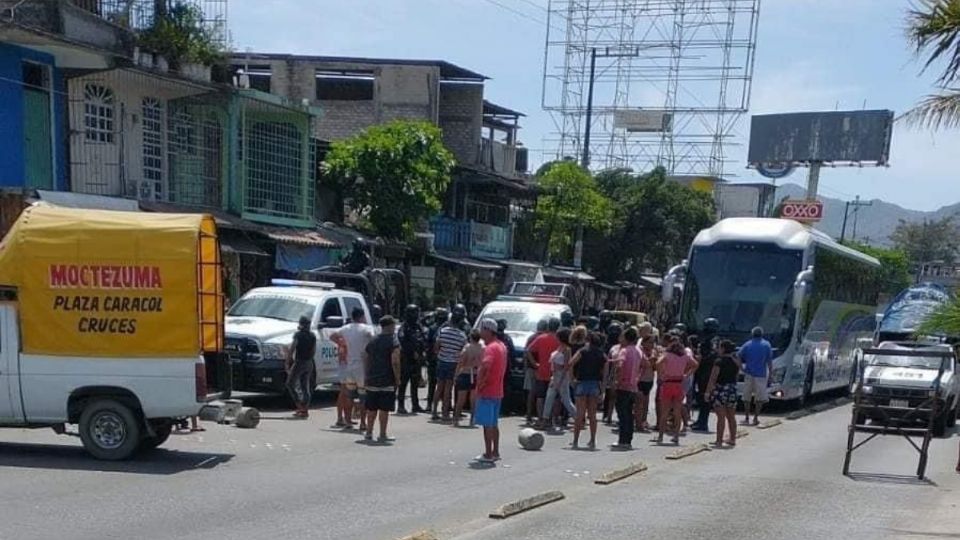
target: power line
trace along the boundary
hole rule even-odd
[[[531,0],[519,0],[529,5],[546,13],[548,12],[547,8],[546,8],[541,5],[536,3]]]
[[[524,12],[515,9],[502,3],[497,0],[484,0],[489,3],[494,5],[521,17],[537,23],[542,25],[546,25],[546,21],[536,18]]]

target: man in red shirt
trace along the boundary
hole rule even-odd
[[[504,377],[507,366],[507,357],[506,346],[497,337],[497,321],[487,318],[481,321],[479,326],[482,339],[485,343],[484,356],[478,373],[476,387],[477,398],[475,415],[475,423],[483,427],[485,453],[477,457],[477,461],[491,463],[500,459],[499,450],[499,433],[498,422],[501,403],[504,393]]]
[[[560,320],[556,318],[551,318],[548,323],[548,331],[535,338],[527,349],[526,353],[528,362],[536,371],[535,376],[534,391],[537,401],[537,418],[550,417],[549,412],[542,409],[552,375],[550,357],[559,347],[560,343],[556,335],[560,327]]]

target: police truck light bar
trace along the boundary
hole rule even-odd
[[[334,283],[326,282],[316,282],[285,279],[272,279],[271,282],[273,286],[290,287],[310,287],[317,288],[332,289],[336,286]]]

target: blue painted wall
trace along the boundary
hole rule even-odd
[[[65,128],[66,110],[66,87],[61,72],[56,68],[53,56],[26,48],[0,42],[0,141],[0,187],[23,187],[25,180],[23,139],[24,141],[24,111],[22,77],[22,62],[26,60],[53,66],[52,75],[54,109],[53,113],[54,149],[54,185],[57,190],[66,190],[66,151],[67,137]]]

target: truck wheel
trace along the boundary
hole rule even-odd
[[[152,426],[155,433],[155,436],[145,436],[141,441],[138,449],[141,451],[148,451],[156,448],[162,445],[171,435],[173,424],[168,422],[167,423],[159,424]]]
[[[947,419],[946,426],[951,428],[956,426],[958,417],[958,414],[960,414],[960,398],[957,398],[953,408],[946,413]]]
[[[945,435],[947,426],[947,417],[953,413],[947,411],[943,411],[934,419],[933,428],[933,435],[937,437],[942,437]]]
[[[126,405],[111,399],[97,399],[85,406],[80,416],[79,429],[81,439],[85,450],[97,459],[114,461],[127,459],[135,452],[141,442],[141,431],[140,422],[134,412]]]

